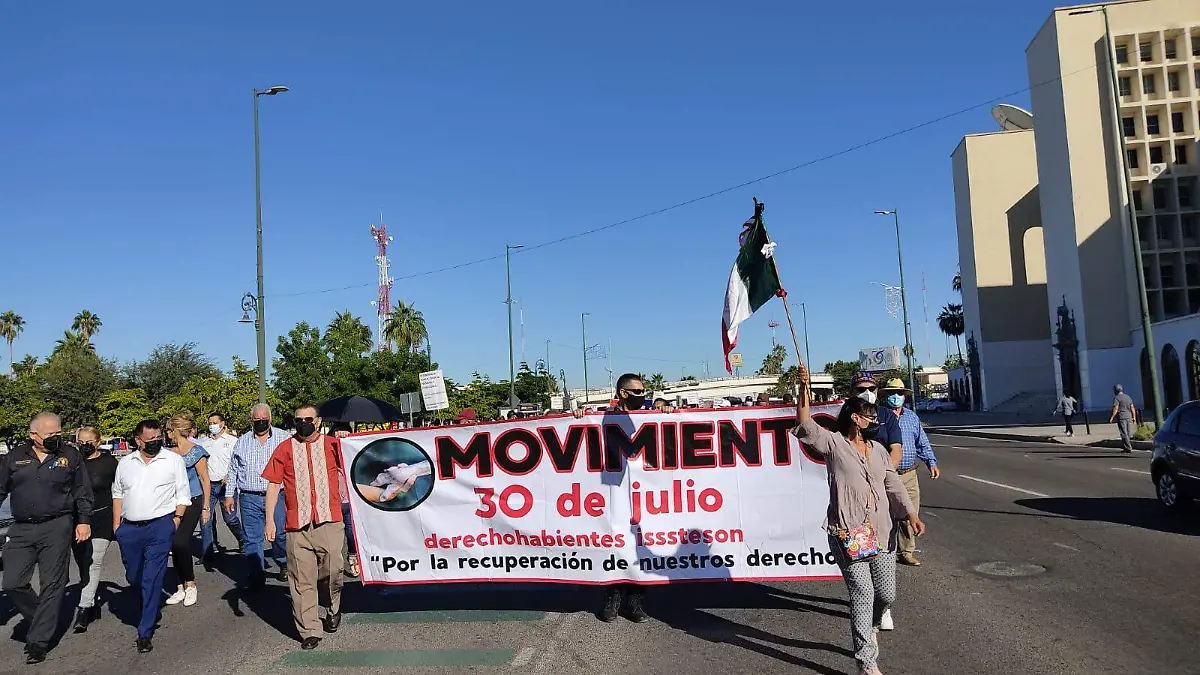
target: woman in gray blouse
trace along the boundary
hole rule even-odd
[[[926,528],[913,508],[905,488],[882,445],[873,440],[878,427],[876,405],[856,396],[844,402],[833,432],[825,430],[810,415],[809,374],[807,368],[800,364],[801,394],[794,435],[825,460],[830,491],[825,527],[829,533],[829,545],[838,561],[850,594],[853,648],[862,675],[881,675],[877,664],[879,651],[876,633],[882,613],[895,601],[895,550],[891,547],[893,520],[908,520],[917,536],[923,534]],[[874,531],[881,548],[891,548],[866,559],[852,560],[835,532],[861,527],[867,522]]]

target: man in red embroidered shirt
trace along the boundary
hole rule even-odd
[[[342,555],[345,539],[339,489],[340,445],[337,440],[319,433],[321,421],[314,405],[303,405],[295,410],[296,434],[276,447],[261,476],[269,482],[266,498],[267,513],[272,513],[283,488],[285,503],[285,523],[288,570],[294,620],[304,650],[315,649],[320,640],[317,624],[319,618],[326,633],[336,632],[341,622],[340,601],[344,562]],[[266,541],[272,541],[275,535],[274,521],[268,518],[265,534]],[[319,617],[318,604],[325,609],[325,617]]]

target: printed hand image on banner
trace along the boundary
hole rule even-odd
[[[407,511],[416,507],[426,500],[433,490],[432,461],[429,455],[419,446],[407,438],[393,437],[376,440],[367,445],[354,459],[351,465],[351,474],[356,492],[369,506],[385,511]]]
[[[438,582],[534,582],[592,584],[738,580],[809,580],[841,578],[823,528],[829,493],[826,470],[820,456],[806,452],[794,435],[795,408],[761,407],[680,411],[675,413],[634,412],[555,417],[358,435],[345,438],[341,447],[355,484],[350,501],[364,583],[407,584]],[[841,404],[813,406],[814,418],[831,423]]]

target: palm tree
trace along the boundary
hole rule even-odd
[[[80,334],[84,341],[90,342],[91,338],[96,334],[102,325],[100,318],[88,310],[85,309],[78,313],[74,319],[72,326],[72,330]]]
[[[661,393],[665,387],[665,379],[662,373],[655,373],[647,379],[643,380],[644,385],[650,390],[656,393]]]
[[[13,344],[16,338],[23,332],[25,324],[24,319],[11,310],[0,314],[0,337],[2,337],[8,342],[10,361],[10,375],[14,374],[13,361]]]
[[[955,337],[957,346],[960,363],[963,363],[962,351],[960,338],[965,332],[965,322],[963,312],[963,305],[951,303],[945,306],[937,318],[938,327],[944,334]]]
[[[952,290],[961,294],[962,290],[962,278],[961,271],[957,271],[952,280]]]
[[[27,354],[22,361],[18,362],[14,365],[15,374],[24,375],[32,373],[36,368],[38,364],[38,360],[37,357]]]
[[[57,355],[61,353],[95,352],[95,346],[89,341],[85,340],[82,334],[72,331],[64,331],[64,336],[57,341],[51,356]]]
[[[336,348],[343,348],[348,347],[354,354],[361,354],[370,350],[371,346],[371,329],[349,311],[343,311],[336,314],[334,318],[327,327],[324,339],[326,348],[332,351]]]
[[[428,335],[427,328],[422,313],[415,309],[415,303],[407,303],[399,301],[384,325],[384,338],[389,345],[395,343],[397,347],[415,352]]]

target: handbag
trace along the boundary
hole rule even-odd
[[[848,559],[852,562],[869,559],[882,552],[877,535],[870,521],[871,502],[872,502],[870,491],[866,504],[868,513],[862,524],[848,529],[844,527],[835,528],[832,533],[839,541]],[[866,463],[869,470],[870,456],[868,452]],[[867,473],[868,484],[869,488],[869,473]]]

